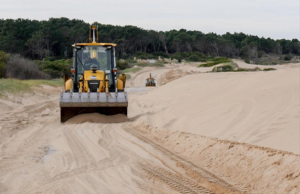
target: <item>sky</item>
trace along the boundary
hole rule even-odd
[[[20,18],[40,20],[47,20],[50,18],[66,17],[70,19],[80,19],[86,22],[91,23],[96,21],[102,24],[123,25],[133,25],[149,30],[166,31],[174,29],[178,30],[183,28],[189,30],[197,30],[205,33],[212,32],[219,34],[239,32],[254,35],[261,37],[277,39],[291,39],[295,38],[300,39],[300,6],[299,0],[197,0],[95,0],[0,0],[0,18],[5,19],[15,19]]]

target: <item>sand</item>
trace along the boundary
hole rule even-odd
[[[130,98],[139,108],[137,112],[131,111],[132,116],[148,113],[154,110],[155,114],[147,116],[153,126],[163,127],[171,131],[179,131],[242,142],[284,150],[300,154],[300,120],[299,103],[300,95],[300,72],[299,67],[283,68],[279,70],[270,72],[258,72],[238,73],[234,72],[226,73],[205,73],[189,75],[142,95],[137,95]]]
[[[122,115],[106,116],[95,113],[75,116],[64,124],[59,123],[59,113],[58,98],[60,89],[48,86],[37,87],[34,94],[24,94],[20,96],[11,95],[7,98],[0,99],[0,193],[29,193],[153,193],[300,193],[300,79],[300,64],[293,64],[274,66],[278,70],[269,72],[205,73],[213,68],[197,68],[197,63],[189,64],[172,64],[162,68],[145,68],[133,75],[127,83],[129,95],[128,119]],[[157,81],[157,88],[144,88],[145,80],[150,72]],[[234,61],[241,67],[250,68],[256,67],[238,60]]]
[[[78,115],[70,119],[65,122],[67,124],[76,124],[88,122],[93,123],[120,123],[128,121],[130,121],[130,119],[125,116],[127,115],[120,114],[109,116],[104,115],[97,113],[90,113],[88,114],[84,114]]]

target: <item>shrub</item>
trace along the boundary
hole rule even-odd
[[[206,61],[206,57],[203,53],[197,52],[179,52],[181,53],[176,53],[171,56],[171,59],[175,59],[179,61],[180,62],[184,59],[188,61],[199,62]]]
[[[41,72],[38,68],[38,65],[33,61],[26,59],[17,55],[12,55],[6,65],[6,77],[8,78],[27,79],[50,79],[50,76],[42,71]]]
[[[135,56],[139,59],[158,59],[158,56],[155,56],[151,54],[142,52],[141,51],[137,51],[136,53],[135,51]]]
[[[249,58],[245,58],[244,61],[246,63],[250,64],[250,62]]]
[[[116,62],[117,66],[117,68],[118,68],[122,70],[130,67],[129,66],[129,65],[126,61],[122,60],[117,60],[117,64]]]
[[[0,78],[1,78],[5,77],[5,73],[6,65],[4,62],[0,62]]]
[[[291,54],[287,54],[286,56],[285,54],[284,60],[286,61],[290,61],[293,57],[293,55]]]
[[[247,69],[243,68],[239,68],[235,71],[241,72],[242,71],[249,71]]]
[[[200,53],[192,53],[188,58],[187,56],[186,60],[196,62],[205,61],[206,60],[204,55]]]
[[[129,62],[127,63],[137,63],[137,61],[132,58],[125,61]]]
[[[55,58],[53,57],[47,56],[47,58],[46,56],[44,60],[47,61],[55,61]]]
[[[250,68],[239,68],[237,64],[233,62],[229,63],[228,63],[221,66],[214,67],[212,71],[213,72],[247,72],[260,71],[262,70],[258,67],[252,68],[254,69]]]
[[[150,66],[159,67],[164,67],[164,64],[167,64],[164,62],[157,61],[154,63],[150,64]]]
[[[63,60],[49,61],[38,61],[39,67],[39,69],[43,71],[49,75],[52,77],[50,78],[60,78],[64,75],[66,74],[70,76],[70,71],[72,64],[71,60],[67,60],[61,59]]]
[[[6,65],[6,64],[10,57],[10,55],[2,51],[0,51],[0,78],[4,78],[5,77]]]
[[[221,66],[223,72],[233,71],[233,67],[230,65],[223,65],[225,66]]]
[[[223,72],[234,71],[233,67],[232,66],[228,64],[229,65],[225,65],[216,67],[213,68],[212,72],[219,72],[219,71]]]
[[[262,70],[258,67],[256,67],[252,70],[256,71],[260,71]]]
[[[257,62],[257,64],[262,65],[276,65],[277,63],[278,62],[267,61],[263,61],[261,62]]]
[[[123,70],[122,69],[122,73],[135,73],[140,70],[142,69],[140,68],[128,68]]]
[[[263,71],[270,71],[277,70],[275,68],[264,68]]]
[[[214,58],[207,58],[206,61],[214,61],[212,62],[219,61],[225,61],[229,59],[226,57],[216,57]]]
[[[126,76],[127,81],[129,79],[131,79],[131,75],[129,74],[125,74]]]
[[[175,60],[181,61],[182,57],[181,53],[176,53],[172,55],[171,58],[172,59],[177,59]]]
[[[207,63],[199,65],[198,67],[210,67],[218,64],[231,62],[231,61],[227,59],[223,59],[222,57],[222,59]]]
[[[163,58],[169,58],[169,55],[161,51],[160,52],[156,52],[152,53],[153,55],[158,57],[159,56]]]
[[[154,63],[138,63],[135,65],[142,67],[164,67],[165,62],[161,61],[157,61]]]

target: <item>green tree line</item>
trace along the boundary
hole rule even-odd
[[[298,39],[287,40],[285,39],[276,40],[242,33],[228,33],[221,35],[214,33],[204,33],[200,31],[191,31],[183,29],[177,30],[164,31],[146,30],[139,27],[127,25],[128,26],[121,26],[107,25],[95,22],[94,24],[98,25],[99,37],[100,42],[108,42],[117,43],[117,57],[122,58],[129,58],[137,54],[144,53],[169,57],[181,58],[186,53],[191,53],[188,55],[191,61],[198,61],[202,55],[215,56],[252,58],[258,57],[264,54],[291,55],[300,55],[300,43]],[[42,59],[46,57],[65,58],[69,58],[73,55],[71,45],[76,42],[88,42],[89,23],[84,22],[83,20],[63,18],[50,18],[49,20],[43,21],[24,19],[0,19],[0,50],[10,53],[16,53],[28,58],[35,59]]]

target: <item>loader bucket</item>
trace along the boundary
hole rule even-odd
[[[61,115],[61,121],[62,123],[75,116],[80,114],[91,113],[98,113],[106,115],[124,114],[127,115],[127,110],[128,104],[127,93],[123,92],[117,93],[61,93],[60,99]]]

